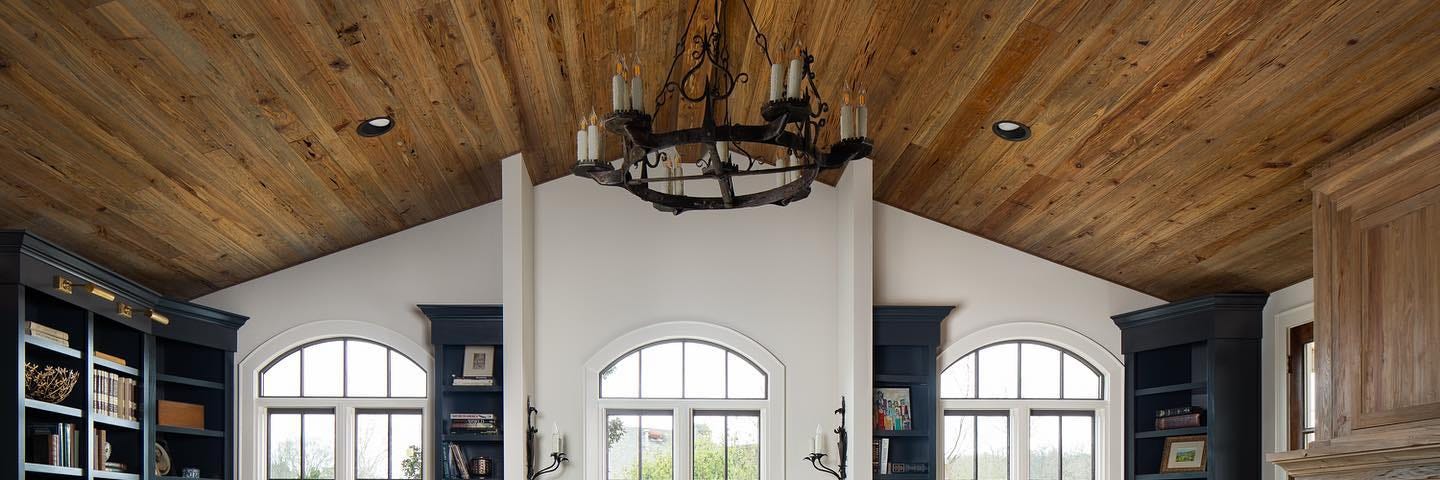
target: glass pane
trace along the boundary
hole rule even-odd
[[[978,359],[979,377],[979,398],[1016,398],[1018,377],[1018,345],[1013,343],[989,346],[980,350]]]
[[[727,353],[728,398],[737,399],[758,399],[767,397],[766,378],[762,372],[748,361],[732,353]]]
[[[304,440],[303,470],[305,479],[334,479],[334,435],[335,431],[334,414],[303,414]]]
[[[760,480],[760,436],[759,415],[755,416],[729,416],[727,433],[728,439],[728,480]]]
[[[1304,399],[1304,413],[1303,428],[1309,429],[1315,427],[1316,423],[1316,412],[1315,399],[1316,391],[1315,386],[1316,380],[1315,357],[1315,342],[1307,342],[1303,348],[1304,352],[1303,357],[1305,378],[1304,379],[1305,386]]]
[[[942,392],[942,398],[975,398],[975,354],[968,354],[945,369],[941,374]]]
[[[634,415],[608,415],[607,420],[607,478],[611,480],[638,480],[640,475],[639,450],[641,433],[639,417]]]
[[[673,424],[671,415],[645,415],[640,418],[642,432],[641,445],[641,480],[667,480],[672,478],[673,466]]]
[[[1308,447],[1309,444],[1315,440],[1315,433],[1311,432],[1302,434],[1303,439],[1303,443],[1302,447]]]
[[[422,479],[423,467],[421,449],[423,444],[422,435],[422,417],[418,414],[393,414],[391,418],[391,443],[390,448],[391,462],[390,469],[392,478],[413,479]]]
[[[1060,480],[1060,416],[1030,416],[1029,446],[1030,452],[1030,480]]]
[[[975,416],[946,415],[944,422],[945,460],[946,464],[945,475],[946,480],[975,480]]]
[[[300,395],[299,387],[300,383],[300,355],[296,353],[291,353],[274,364],[262,374],[261,385],[261,396],[296,397]]]
[[[1061,355],[1060,351],[1048,346],[1037,344],[1025,343],[1020,345],[1021,355],[1021,398],[1060,398],[1061,382],[1060,376],[1061,364]]]
[[[389,434],[388,414],[356,414],[356,474],[359,479],[383,479],[388,478],[387,465],[389,454],[385,442]]]
[[[978,480],[1004,480],[1008,478],[1008,417],[1002,416],[979,416],[977,420],[977,452]],[[982,356],[981,365],[985,364]]]
[[[1071,399],[1101,399],[1101,378],[1085,364],[1071,355],[1067,354],[1064,357],[1064,398]]]
[[[297,414],[270,414],[269,419],[269,477],[275,479],[292,479],[299,478],[300,454],[300,438],[301,416]]]
[[[338,397],[342,395],[343,368],[343,341],[332,341],[309,346],[303,349],[303,395],[309,397],[321,396],[326,397]]]
[[[387,397],[388,372],[387,363],[388,349],[379,345],[362,341],[347,341],[346,352],[346,395],[354,397]]]
[[[424,397],[426,393],[426,374],[417,364],[398,352],[389,351],[391,374],[391,397]]]
[[[607,398],[636,398],[639,394],[639,352],[628,355],[601,373],[601,396]]]
[[[724,447],[725,433],[725,416],[695,416],[694,421],[694,429],[693,478],[697,480],[720,480],[725,478],[725,452]]]
[[[641,365],[640,369],[641,375],[640,385],[642,398],[682,398],[682,376],[683,354],[682,342],[672,342],[647,347],[640,352]]]
[[[726,352],[711,345],[693,342],[686,342],[682,344],[684,349],[684,398],[726,398]]]
[[[1060,417],[1062,422],[1063,480],[1092,480],[1094,475],[1094,418],[1090,416],[1064,416]]]

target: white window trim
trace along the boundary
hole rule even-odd
[[[1104,400],[965,400],[941,398],[937,405],[937,445],[945,446],[943,422],[945,410],[1006,410],[1011,414],[1010,445],[1010,479],[1028,479],[1029,461],[1022,461],[1028,449],[1028,411],[1033,409],[1050,410],[1094,410],[1096,434],[1094,450],[1096,461],[1096,480],[1118,480],[1123,478],[1124,442],[1124,364],[1119,358],[1097,342],[1068,328],[1042,322],[1015,322],[990,327],[974,332],[947,346],[938,357],[937,372],[941,372],[967,354],[988,345],[1010,341],[1040,341],[1065,350],[1099,370],[1103,378]],[[935,463],[941,470],[945,466],[943,448],[937,448]],[[941,471],[937,477],[944,478]]]
[[[1314,322],[1314,302],[1292,308],[1276,314],[1270,335],[1272,346],[1272,354],[1271,365],[1273,392],[1271,400],[1271,407],[1274,420],[1270,451],[1279,452],[1289,451],[1289,405],[1290,385],[1288,369],[1289,363],[1290,330],[1301,325]],[[1275,478],[1287,478],[1287,474],[1281,467],[1271,464]]]
[[[344,320],[330,320],[302,324],[275,335],[247,354],[239,363],[236,375],[239,386],[236,394],[238,439],[236,446],[238,478],[267,479],[266,416],[270,408],[334,409],[336,416],[336,479],[353,478],[354,459],[346,446],[354,442],[354,415],[356,409],[397,409],[420,410],[422,415],[423,452],[422,457],[424,478],[439,478],[432,470],[433,432],[429,400],[434,394],[430,368],[433,363],[430,351],[397,332],[368,322]],[[297,348],[317,340],[351,338],[371,341],[399,352],[415,362],[427,374],[425,398],[259,398],[260,372],[275,360]]]
[[[607,409],[643,409],[672,411],[675,416],[672,444],[675,453],[673,467],[675,480],[689,480],[692,474],[689,456],[677,454],[691,449],[691,412],[698,409],[725,409],[759,411],[761,418],[761,471],[763,479],[780,480],[784,478],[785,442],[785,367],[770,351],[754,340],[732,329],[704,322],[678,321],[657,324],[634,330],[611,341],[592,355],[585,365],[585,421],[584,438],[586,465],[586,478],[603,479],[606,473],[606,447],[604,443]],[[600,373],[614,361],[635,350],[655,343],[673,340],[696,340],[708,342],[733,351],[751,361],[766,375],[767,399],[601,399],[599,389]]]

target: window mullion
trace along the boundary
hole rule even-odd
[[[672,452],[673,478],[680,480],[693,480],[694,459],[693,430],[693,419],[694,409],[688,406],[680,406],[672,410],[672,423],[675,432],[672,437]]]
[[[1010,414],[1012,419],[1010,435],[1011,441],[1011,452],[1009,456],[1011,461],[1012,470],[1016,475],[1012,478],[1025,479],[1030,478],[1029,468],[1030,464],[1029,440],[1028,435],[1030,428],[1029,408],[1017,407],[1011,409]]]

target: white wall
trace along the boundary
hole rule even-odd
[[[837,255],[836,190],[819,184],[809,198],[785,208],[765,207],[735,211],[691,212],[674,216],[656,211],[621,189],[599,187],[589,180],[569,177],[535,187],[535,254],[536,402],[542,426],[557,423],[576,447],[581,445],[585,383],[583,366],[596,351],[620,335],[645,325],[680,320],[707,322],[731,328],[761,343],[783,363],[787,372],[785,452],[781,455],[789,478],[814,478],[810,465],[801,461],[815,425],[835,423],[831,412],[838,404],[836,380]],[[578,448],[571,448],[572,462],[557,478],[583,479],[584,463],[595,461]]]
[[[1288,411],[1284,358],[1288,350],[1288,333],[1284,335],[1287,325],[1277,326],[1277,317],[1293,311],[1301,316],[1309,316],[1309,312],[1300,310],[1314,303],[1314,280],[1309,279],[1272,293],[1264,309],[1263,316],[1265,328],[1261,346],[1262,352],[1262,419],[1262,442],[1265,452],[1288,451],[1285,435],[1287,419],[1280,413]],[[1262,477],[1267,480],[1287,478],[1281,468],[1270,465],[1263,470]]]
[[[972,333],[990,326],[1019,321],[1048,323],[1073,329],[1120,356],[1120,333],[1109,316],[1165,303],[1159,299],[1118,285],[889,206],[876,203],[876,284],[875,305],[957,305],[955,312],[944,322],[942,348]]]
[[[429,323],[414,305],[425,303],[501,303],[501,273],[500,202],[493,202],[212,293],[194,300],[198,303],[252,317],[239,331],[237,359],[243,359],[261,343],[294,326],[324,320],[348,320],[372,323],[396,332],[429,349]]]

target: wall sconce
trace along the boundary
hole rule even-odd
[[[564,452],[564,439],[558,428],[558,424],[554,427],[553,436],[555,444],[553,452],[549,455],[552,459],[551,465],[536,471],[533,464],[533,455],[538,430],[535,426],[535,417],[539,412],[527,397],[527,420],[526,461],[527,479],[535,480],[544,475],[557,471],[563,463],[568,461],[568,457]]]
[[[847,478],[847,460],[848,436],[845,426],[846,405],[844,396],[841,397],[841,406],[833,412],[840,415],[840,424],[834,431],[838,436],[838,451],[839,461],[837,469],[832,469],[823,465],[823,459],[826,455],[822,452],[823,448],[823,434],[817,429],[814,445],[814,452],[804,458],[812,463],[813,467],[817,470],[828,473],[838,479],[843,480]]]

